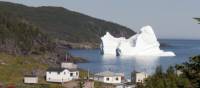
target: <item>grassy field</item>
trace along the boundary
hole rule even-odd
[[[17,56],[9,55],[4,53],[0,53],[0,85],[7,86],[14,86],[18,88],[62,88],[60,83],[50,83],[46,82],[44,76],[45,78],[45,72],[48,67],[49,66],[39,59],[31,58],[34,56]],[[31,74],[34,70],[38,74],[39,80],[39,84],[30,85],[26,84],[23,83],[23,79],[24,75],[29,74]],[[80,70],[80,78],[88,77],[87,76],[87,71],[82,69],[78,69]],[[42,58],[42,56],[39,57]]]
[[[16,87],[31,88],[36,88],[36,85],[39,88],[59,88],[59,85],[61,84],[57,84],[47,83],[44,78],[44,71],[48,68],[48,66],[47,64],[43,64],[39,61],[32,58],[28,56],[23,56],[25,57],[19,56],[14,56],[3,53],[0,53],[0,81],[1,85],[6,86],[11,85],[15,85]],[[30,74],[30,73],[35,70],[39,71],[43,74],[39,74],[39,83],[41,84],[33,85],[27,85],[23,83],[23,76],[26,74]]]
[[[47,65],[38,63],[39,62],[35,60],[30,57],[14,56],[9,55],[4,53],[0,53],[0,81],[4,83],[10,83],[23,82],[23,76],[26,74],[30,73],[34,70],[45,70],[47,67]]]
[[[46,82],[44,76],[45,78],[45,72],[49,65],[42,63],[41,59],[39,59],[31,58],[34,56],[17,56],[9,55],[4,53],[0,53],[0,87],[1,88],[1,86],[6,87],[11,86],[8,88],[62,88],[61,84],[59,83],[50,83]],[[34,84],[28,85],[30,84],[25,84],[23,83],[23,79],[24,75],[28,74],[32,74],[30,73],[34,71],[36,71],[36,72],[38,75],[39,79],[39,83],[38,84]],[[80,73],[80,78],[83,79],[87,78],[88,74],[87,70],[81,69],[79,69]],[[111,86],[108,88],[113,88],[113,86],[108,84],[106,84],[99,82],[95,82],[95,88],[100,88],[103,86]],[[90,73],[90,77],[91,76],[94,74]]]
[[[115,88],[115,86],[114,85],[101,82],[97,81],[94,81],[94,88]]]

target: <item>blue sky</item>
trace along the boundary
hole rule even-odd
[[[200,25],[196,21],[191,18],[196,17],[200,17],[200,0],[3,0],[6,1],[21,3],[30,6],[55,6],[64,7],[70,10],[83,13],[91,16],[120,24],[128,27],[132,29],[133,30],[138,32],[141,27],[147,25],[151,25],[154,29],[156,34],[159,38],[188,39],[200,39]]]

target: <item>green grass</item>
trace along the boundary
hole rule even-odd
[[[36,70],[45,71],[48,67],[48,65],[46,64],[41,63],[41,61],[33,59],[31,56],[14,56],[3,53],[0,53],[0,83],[4,85],[4,86],[13,85],[17,88],[62,88],[60,84],[53,83],[49,83],[45,81],[44,76],[45,75],[41,75],[43,74],[38,75],[39,79],[39,84],[34,84],[28,85],[30,84],[24,84],[23,81],[24,74],[29,73],[30,73],[34,70]]]
[[[87,77],[88,77],[88,71],[83,69],[79,69],[79,78],[83,79]],[[90,71],[89,74],[90,77],[94,75],[94,73],[93,75]]]
[[[112,84],[105,83],[97,81],[95,81],[94,84],[94,88],[114,88],[116,87]]]
[[[34,70],[36,70],[45,71],[48,66],[45,64],[39,63],[41,62],[34,59],[29,56],[14,56],[3,53],[0,53],[0,82],[4,84],[14,84],[23,83],[23,77],[25,74],[29,74]],[[40,77],[40,79],[44,79],[43,76],[39,75]],[[40,80],[38,81],[44,82],[44,80]]]

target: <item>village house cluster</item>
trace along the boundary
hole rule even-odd
[[[112,84],[116,85],[116,88],[134,88],[136,83],[143,83],[145,78],[149,77],[146,74],[142,72],[134,72],[134,73],[131,78],[131,82],[128,83],[126,79],[125,80],[125,75],[122,73],[117,73],[110,71],[103,71],[105,72],[101,72],[94,74],[91,78],[90,76],[90,80],[98,81],[100,82]],[[76,64],[68,62],[63,62],[62,64],[61,62],[61,67],[51,67],[46,70],[46,80],[47,82],[58,83],[63,83],[68,82],[70,81],[79,79],[79,71]],[[34,84],[38,83],[38,77],[35,75],[25,75],[24,78],[24,83],[30,84]]]
[[[131,73],[131,79],[130,81],[126,80],[124,73],[118,73],[110,71],[103,71],[105,72],[100,72],[92,75],[92,76],[89,77],[89,75],[84,78],[89,78],[90,80],[97,81],[104,83],[108,83],[111,84],[116,85],[116,88],[135,88],[135,84],[140,83],[144,83],[144,80],[149,76],[146,73],[142,72],[135,72]],[[65,61],[67,62],[62,62],[60,65],[60,67],[49,67],[46,71],[45,75],[45,79],[47,82],[56,83],[63,83],[68,82],[74,80],[78,80],[80,75],[80,73],[77,65],[71,62],[69,62]],[[32,74],[33,75],[25,75],[24,78],[24,83],[29,84],[37,84],[39,79],[37,76]],[[89,74],[89,70],[88,73]]]
[[[77,67],[79,67],[75,64],[70,62],[62,62],[60,67],[49,67],[46,71],[46,81],[49,82],[67,82],[72,80],[79,79],[79,71]],[[33,75],[25,75],[24,78],[24,83],[30,84],[34,84],[38,83],[38,78],[37,76],[32,74]]]

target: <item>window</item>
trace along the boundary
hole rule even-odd
[[[106,78],[107,81],[109,81],[109,78]]]
[[[64,76],[66,73],[67,72],[64,72]]]
[[[76,72],[76,75],[78,75],[78,72]]]
[[[116,80],[119,80],[118,76],[117,78],[116,76]]]
[[[70,76],[73,76],[73,73],[70,73]]]

